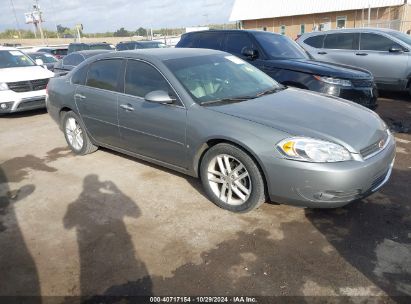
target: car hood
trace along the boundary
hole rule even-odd
[[[356,153],[381,139],[386,131],[386,126],[377,114],[366,108],[346,100],[317,93],[298,89],[289,88],[270,95],[237,103],[221,104],[211,104],[207,106],[208,109],[258,123],[287,133],[293,136],[302,136],[330,141],[343,145],[351,152]]]
[[[372,74],[363,69],[345,65],[330,63],[320,61],[304,59],[290,59],[286,60],[268,60],[265,65],[268,67],[278,68],[306,73],[337,78],[354,79],[368,79],[372,78]]]
[[[40,79],[50,78],[54,76],[54,73],[51,72],[43,67],[39,66],[27,66],[29,67],[24,67],[4,68],[0,69],[0,82],[14,82],[31,80]]]

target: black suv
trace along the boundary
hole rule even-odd
[[[192,32],[184,34],[176,47],[183,48],[205,48],[225,51],[246,60],[263,71],[281,84],[324,93],[350,100],[373,109],[376,107],[377,95],[377,90],[371,73],[365,70],[349,66],[327,63],[313,60],[297,43],[285,36],[268,32],[247,30],[212,30],[207,31]]]
[[[69,45],[67,54],[74,52],[86,50],[102,50],[100,49],[107,50],[114,50],[114,46],[105,42],[100,42],[102,43],[70,43]]]

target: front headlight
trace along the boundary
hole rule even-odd
[[[352,84],[350,80],[336,78],[321,76],[314,76],[317,80],[330,84],[337,85],[345,87],[349,87],[353,85]]]
[[[3,82],[0,82],[0,91],[4,91],[9,90],[7,83]]]
[[[340,145],[333,143],[325,141],[308,138],[300,137],[291,138],[285,139],[278,143],[277,147],[287,158],[296,160],[300,161],[313,162],[338,162],[350,160],[352,159],[349,151]]]

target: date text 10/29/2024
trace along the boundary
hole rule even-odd
[[[158,297],[150,297],[150,302],[153,303],[259,303],[255,297],[241,296],[234,296],[230,297],[222,296],[221,297],[217,296],[180,296],[182,297],[174,296],[162,296]]]

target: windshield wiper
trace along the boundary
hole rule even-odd
[[[261,92],[256,95],[256,97],[261,97],[259,96],[267,95],[275,93],[284,89],[284,87],[279,87],[277,88],[272,88]]]
[[[223,98],[214,100],[206,101],[201,102],[200,105],[203,105],[215,103],[233,102],[238,102],[245,101],[247,100],[256,98],[256,96],[246,96],[242,97],[238,97],[228,98]]]

